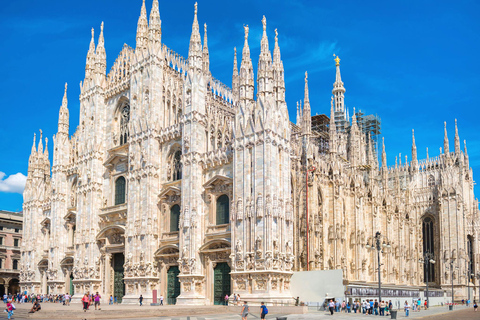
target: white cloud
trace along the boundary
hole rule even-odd
[[[22,194],[25,187],[25,185],[27,177],[21,173],[19,172],[15,174],[11,175],[6,178],[5,179],[6,174],[5,173],[0,171],[0,192],[14,193],[18,193]]]

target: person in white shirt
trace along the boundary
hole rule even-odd
[[[331,314],[332,315],[333,315],[335,307],[335,304],[332,299],[329,301],[328,308],[329,306],[329,310]]]
[[[405,312],[405,316],[407,317],[409,316],[410,306],[408,303],[408,301],[405,301],[404,308]]]
[[[160,305],[164,306],[163,305],[164,298],[162,294],[160,296]]]

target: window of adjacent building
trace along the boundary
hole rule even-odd
[[[19,233],[19,229],[17,228],[15,228],[15,233]]]
[[[13,269],[16,270],[18,269],[18,260],[13,260]]]
[[[115,182],[115,205],[121,204],[125,203],[125,198],[126,182],[125,178],[122,176],[121,175]]]
[[[170,232],[174,232],[179,231],[179,225],[180,211],[180,207],[177,203],[176,205],[173,205],[170,210]]]
[[[5,228],[2,226],[0,226],[0,230],[3,230]]]
[[[17,247],[19,246],[19,239],[14,239],[14,246]]]
[[[218,196],[216,203],[216,223],[217,225],[230,223],[229,222],[229,199],[227,195],[223,195],[219,197]]]
[[[0,259],[0,269],[3,268],[3,259]]]
[[[3,237],[0,237],[0,245],[3,245]]]

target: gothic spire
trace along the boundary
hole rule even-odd
[[[305,74],[305,78],[304,99],[304,106],[303,115],[304,119],[303,123],[304,127],[303,131],[306,135],[311,133],[311,112],[309,100],[308,81],[308,74],[306,70]]]
[[[426,149],[426,159],[429,160],[428,146]]]
[[[154,44],[160,45],[161,41],[161,22],[159,10],[159,5],[158,0],[153,0],[152,7],[150,14],[149,25],[149,40]]]
[[[44,153],[45,159],[48,163],[49,162],[49,158],[48,145],[48,137],[46,137],[45,140],[45,148]]]
[[[416,163],[417,161],[417,150],[416,146],[414,133],[414,129],[412,129],[412,162]]]
[[[194,8],[194,20],[192,26],[192,30],[189,47],[189,56],[188,54],[189,67],[198,70],[202,70],[202,49],[201,38],[199,30],[199,26],[197,16],[197,3],[195,3]]]
[[[137,25],[136,42],[136,50],[140,52],[141,51],[146,49],[147,45],[147,39],[148,26],[147,15],[146,11],[145,0],[143,0],[141,9],[141,13],[139,17]]]
[[[203,53],[203,71],[206,73],[204,74],[209,74],[209,52],[208,48],[207,31],[207,25],[205,22],[204,27],[204,34]]]
[[[449,154],[449,142],[447,133],[446,122],[444,122],[444,154]]]
[[[382,168],[387,168],[387,163],[386,150],[383,136],[382,139]]]
[[[254,86],[254,78],[252,62],[250,56],[250,51],[248,43],[249,28],[247,24],[244,28],[245,34],[244,39],[245,37],[244,47],[242,53],[242,60],[240,68],[240,77],[239,75],[240,82],[240,86],[244,88],[242,96],[240,96],[240,99],[253,100]]]
[[[257,84],[258,82],[257,90],[258,94],[264,94],[272,91],[271,85],[271,81],[265,80],[274,76],[271,73],[271,66],[272,62],[271,53],[270,54],[268,39],[266,31],[266,19],[264,15],[262,21],[263,29],[263,33],[261,41],[261,49],[259,58],[258,62],[257,75]]]
[[[234,47],[234,57],[233,66],[232,85],[232,91],[235,98],[234,100],[236,100],[238,99],[239,89],[239,79],[237,63],[237,54],[236,47]]]
[[[335,59],[336,67],[336,78],[334,83],[333,86],[332,94],[334,95],[335,99],[335,111],[338,112],[345,112],[344,97],[345,90],[344,85],[344,84],[341,79],[340,66],[340,59],[337,55]]]
[[[455,137],[454,141],[455,147],[455,154],[458,155],[460,154],[460,141],[458,131],[457,123],[457,119],[455,119]]]
[[[40,130],[40,137],[38,147],[38,154],[41,155],[43,154],[43,141],[42,143],[43,137],[43,133],[41,129]]]
[[[278,33],[276,28],[275,31],[275,42],[273,54],[273,73],[274,87],[274,91],[276,95],[276,101],[285,101],[285,91],[284,74],[284,70],[283,63],[281,59],[280,49],[278,43]]]
[[[91,39],[88,52],[87,55],[85,73],[85,79],[90,78],[94,69],[96,60],[95,53],[94,31],[92,27],[91,32]]]
[[[464,140],[464,151],[465,161],[465,165],[467,168],[468,170],[469,166],[469,158],[467,150],[467,147],[466,140]]]
[[[64,95],[62,100],[62,104],[59,111],[58,128],[58,133],[63,133],[68,135],[69,125],[69,112],[68,108],[67,91],[67,83],[65,83],[65,88]]]
[[[32,156],[35,152],[36,154],[36,133],[34,133],[33,143],[31,151]]]
[[[103,32],[104,26],[104,22],[102,21],[100,29],[100,33],[98,41],[98,44],[96,49],[97,65],[98,66],[97,71],[101,74],[105,76],[106,74],[106,54],[104,40],[104,36]]]

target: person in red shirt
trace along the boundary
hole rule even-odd
[[[14,312],[13,313],[14,308],[11,300],[8,300],[7,302],[6,309],[8,313],[8,319],[11,319],[12,316]]]

